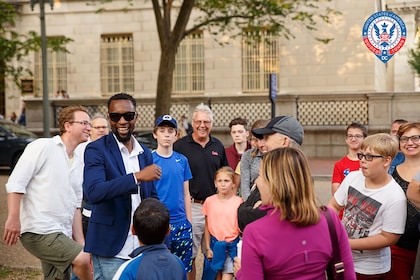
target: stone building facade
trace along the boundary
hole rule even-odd
[[[395,118],[405,117],[416,118],[415,108],[410,109],[419,82],[407,62],[407,50],[415,46],[418,22],[418,10],[420,6],[418,1],[381,0],[371,1],[335,0],[325,4],[342,13],[331,18],[331,25],[319,24],[318,30],[310,32],[301,26],[290,23],[295,39],[275,38],[276,57],[272,71],[278,73],[276,114],[291,114],[306,122],[305,129],[308,141],[307,148],[310,155],[336,157],[344,153],[343,129],[351,120],[360,121],[371,127],[371,131],[382,131]],[[54,120],[54,109],[66,104],[76,103],[95,106],[102,104],[115,91],[127,91],[146,104],[144,119],[148,120],[140,125],[145,131],[152,126],[153,106],[159,62],[160,49],[152,5],[149,1],[132,1],[132,7],[124,0],[115,0],[103,6],[88,5],[86,1],[70,0],[55,1],[53,10],[45,4],[47,36],[66,36],[74,40],[66,46],[69,51],[64,58],[51,56],[49,63],[57,63],[64,60],[61,66],[57,64],[49,80],[59,79],[51,82],[49,93]],[[259,67],[243,70],[252,55],[239,38],[222,37],[216,38],[204,31],[199,37],[202,62],[199,66],[202,84],[198,86],[191,82],[184,87],[174,91],[173,95],[175,107],[171,109],[176,116],[191,112],[197,101],[228,104],[220,107],[224,115],[216,121],[216,127],[222,134],[226,134],[225,122],[241,114],[251,120],[271,117],[267,88],[259,87],[253,88],[254,83],[245,83],[247,75]],[[407,28],[407,40],[405,46],[385,65],[364,46],[361,35],[364,22],[374,12],[387,9],[396,13],[403,19]],[[107,43],[126,42],[131,46],[131,73],[133,81],[128,90],[109,81],[104,83],[104,54]],[[21,78],[33,81],[34,91],[23,94],[9,82],[6,94],[6,113],[19,110],[23,99],[33,109],[38,107],[42,93],[40,88],[41,78],[39,54],[33,52],[26,60],[16,62],[31,69],[34,75]],[[20,14],[15,29],[20,32],[39,31],[39,4],[31,11],[30,1],[14,1]],[[326,145],[335,141],[339,147],[336,152],[317,152],[317,143],[326,141]],[[64,89],[71,98],[65,101],[56,98],[55,93]],[[312,138],[321,131],[328,135],[328,141]],[[327,37],[334,39],[327,44],[319,43],[315,37]],[[28,127],[37,130],[42,122],[34,120]],[[371,104],[372,100],[382,100],[387,99],[385,107],[382,103]],[[397,104],[395,100],[402,96],[410,97]],[[101,7],[106,9],[100,13],[95,12]],[[335,108],[332,114],[328,106]],[[323,120],[326,114],[331,120]],[[228,43],[222,46],[217,41]],[[184,50],[192,50],[187,45]],[[379,113],[382,108],[387,113]],[[40,116],[39,111],[33,117]]]

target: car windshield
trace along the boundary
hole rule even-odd
[[[32,138],[36,138],[36,135],[23,127],[18,125],[11,122],[1,122],[0,125],[4,127],[6,129],[12,132],[15,136],[19,137]]]

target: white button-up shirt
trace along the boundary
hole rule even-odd
[[[30,232],[38,234],[47,234],[55,232],[61,232],[71,238],[73,218],[77,207],[81,206],[82,197],[83,165],[79,164],[84,161],[78,157],[82,156],[78,153],[75,153],[71,163],[67,154],[65,146],[60,136],[56,136],[52,138],[44,138],[38,139],[28,145],[14,169],[6,185],[6,189],[8,193],[23,193],[20,208],[21,233]]]
[[[142,148],[138,142],[132,136],[133,145],[133,149],[130,153],[123,143],[119,142],[114,134],[115,141],[116,140],[121,153],[124,164],[125,169],[127,174],[134,173],[140,171],[140,167],[138,157],[138,155],[144,152]],[[126,241],[123,247],[119,253],[115,257],[126,259],[130,259],[129,254],[136,248],[140,246],[138,239],[138,237],[132,234],[131,228],[133,224],[133,216],[135,211],[141,202],[140,191],[138,188],[138,194],[131,194],[131,206],[132,204],[131,213],[131,218],[130,227]],[[140,184],[138,184],[139,188],[140,188]]]

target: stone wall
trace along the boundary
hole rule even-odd
[[[304,125],[305,133],[303,148],[309,157],[334,158],[342,157],[346,152],[346,147],[344,139],[346,126],[354,121],[362,123],[368,127],[369,133],[388,132],[390,124],[394,119],[401,118],[409,120],[420,120],[419,103],[419,94],[414,92],[407,93],[376,93],[354,94],[296,95],[283,95],[279,96],[275,105],[275,115],[293,115]],[[227,146],[232,143],[229,133],[228,125],[231,119],[238,117],[246,117],[250,125],[256,120],[262,118],[267,119],[271,118],[271,105],[267,96],[233,97],[223,97],[214,98],[197,97],[185,98],[173,98],[170,114],[178,119],[184,114],[188,116],[190,120],[195,106],[200,103],[209,104],[213,111],[215,121],[212,134],[216,136]],[[50,115],[50,128],[51,134],[56,134],[56,117],[61,109],[66,106],[78,104],[87,106],[91,115],[99,112],[106,115],[106,98],[100,99],[83,99],[53,100],[49,101]],[[25,100],[27,108],[27,127],[41,136],[43,132],[43,101],[38,98],[29,98]],[[154,123],[154,98],[137,98],[139,118],[136,125],[138,131],[151,131]]]

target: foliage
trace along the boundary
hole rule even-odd
[[[26,73],[31,76],[32,73],[21,65],[14,66],[13,61],[21,61],[28,56],[31,51],[38,51],[41,47],[41,38],[35,31],[31,31],[26,34],[20,34],[14,31],[15,21],[16,17],[18,16],[15,5],[1,1],[0,2],[0,72],[0,92],[4,91],[4,79],[7,77],[11,77],[15,84],[20,87],[20,79]],[[47,47],[55,51],[66,51],[65,44],[73,40],[65,37],[54,37],[47,39]]]
[[[339,12],[327,7],[321,9],[317,3],[320,2],[324,3],[332,1],[314,0],[197,0],[195,6],[201,12],[199,17],[194,22],[194,26],[190,29],[185,31],[185,35],[187,35],[195,30],[205,28],[213,35],[221,34],[233,37],[240,36],[243,30],[258,30],[262,27],[269,28],[272,34],[285,37],[287,39],[295,38],[290,29],[290,23],[295,22],[309,30],[313,31],[317,30],[316,27],[319,22],[330,23],[330,16],[339,14]],[[316,38],[322,42],[329,42],[332,38]]]
[[[156,21],[157,30],[160,42],[161,52],[158,76],[155,109],[155,117],[170,112],[173,75],[177,50],[182,39],[198,30],[206,30],[217,38],[226,35],[233,38],[241,35],[243,31],[261,30],[261,28],[270,29],[272,34],[289,39],[296,37],[291,30],[291,22],[311,31],[317,31],[316,27],[320,22],[330,24],[330,17],[341,13],[327,6],[333,0],[144,0],[152,3]],[[105,4],[114,0],[100,0],[91,2],[87,5]],[[193,9],[197,11],[198,16],[190,22],[190,16]],[[314,38],[320,42],[327,43],[333,38]],[[248,38],[259,40],[259,32],[250,32],[256,36]],[[106,8],[100,8],[96,12],[104,12]],[[134,0],[127,0],[129,4],[133,6]]]
[[[420,43],[418,43],[415,49],[409,49],[408,52],[408,63],[415,72],[419,75],[420,75]]]
[[[269,28],[272,34],[285,37],[287,39],[293,38],[290,22],[295,22],[309,30],[314,31],[319,22],[330,23],[330,17],[340,13],[325,5],[321,9],[317,4],[331,2],[331,0],[185,0],[181,1],[165,0],[151,0],[154,10],[161,48],[161,54],[157,84],[157,90],[155,112],[155,117],[170,112],[173,75],[177,50],[182,39],[195,31],[205,29],[211,34],[215,36],[227,35],[233,38],[241,35],[244,30],[259,30],[263,28]],[[189,24],[191,12],[194,7],[198,12],[198,16]],[[332,38],[316,38],[321,42],[328,43]],[[176,15],[176,20],[172,24],[172,17]],[[256,35],[257,40],[259,32],[251,32]]]

